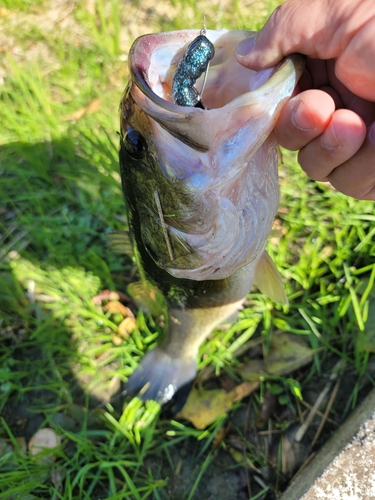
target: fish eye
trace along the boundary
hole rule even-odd
[[[124,140],[124,146],[127,152],[132,158],[136,159],[140,159],[144,156],[146,152],[147,146],[146,142],[144,138],[139,132],[134,129],[129,129],[126,134]]]

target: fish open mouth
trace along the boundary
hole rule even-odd
[[[215,48],[215,54],[206,71],[197,80],[195,87],[198,91],[203,89],[204,78],[206,80],[202,97],[205,108],[212,109],[223,107],[234,99],[262,85],[275,72],[276,68],[271,68],[259,73],[252,71],[240,65],[233,56],[237,44],[244,39],[244,32],[248,37],[250,32],[236,31],[232,32],[222,31],[209,31],[205,33]],[[200,31],[192,30],[179,32],[178,38],[173,32],[152,35],[147,37],[146,48],[141,38],[134,54],[135,65],[134,69],[140,83],[143,78],[152,92],[165,101],[172,102],[172,81],[178,70],[178,65],[186,53],[190,44],[200,35]],[[141,58],[137,57],[140,50],[145,55]]]
[[[238,63],[234,56],[236,46],[244,39],[255,35],[255,32],[244,31],[208,30],[204,33],[213,44],[215,49],[215,54],[209,66],[207,74],[203,74],[196,82],[196,87],[198,91],[203,88],[203,81],[206,77],[202,99],[206,108],[211,109],[221,108],[235,99],[257,89],[267,82],[275,73],[279,73],[283,66],[285,67],[291,59],[288,58],[276,66],[258,72],[245,68]],[[199,36],[201,32],[197,30],[184,30],[175,32],[167,32],[141,36],[133,45],[130,54],[131,63],[130,68],[134,82],[145,94],[157,104],[171,109],[166,103],[172,104],[172,80],[178,69],[178,64],[184,56],[191,42]],[[293,55],[292,61],[297,70],[302,69],[303,63],[302,57]],[[279,79],[283,79],[285,70]],[[270,82],[271,86],[276,82]]]
[[[205,151],[212,147],[216,132],[212,129],[212,122],[219,116],[213,112],[229,106],[228,113],[232,114],[237,109],[236,126],[241,125],[238,121],[238,109],[268,101],[267,109],[258,107],[259,111],[274,115],[272,126],[276,120],[277,112],[282,102],[290,97],[301,74],[304,66],[304,58],[298,54],[293,54],[274,67],[255,72],[240,65],[235,58],[235,47],[244,39],[255,35],[255,32],[245,31],[209,30],[205,31],[207,38],[214,44],[215,54],[207,70],[196,82],[195,86],[199,92],[203,87],[203,79],[205,81],[202,99],[205,110],[176,105],[172,101],[172,80],[178,69],[178,64],[184,56],[191,42],[199,36],[201,32],[197,30],[184,30],[144,35],[138,38],[134,43],[130,51],[129,63],[131,79],[135,84],[132,94],[136,102],[146,113],[183,142]],[[189,134],[180,122],[189,123]],[[212,116],[208,117],[203,111],[210,111]],[[220,113],[221,123],[224,117]],[[216,127],[220,129],[217,122]]]

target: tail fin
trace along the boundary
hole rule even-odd
[[[131,376],[125,386],[125,394],[132,394],[139,390],[138,397],[143,400],[154,400],[162,405],[171,400],[178,389],[182,387],[195,378],[196,374],[196,362],[194,358],[183,359],[179,358],[172,358],[160,348],[157,347],[146,354],[139,366]]]

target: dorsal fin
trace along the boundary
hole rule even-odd
[[[107,234],[107,243],[110,248],[114,253],[130,255],[134,254],[133,246],[131,238],[129,231],[123,230],[125,231],[114,231]]]

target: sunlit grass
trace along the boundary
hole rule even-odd
[[[106,232],[126,228],[124,205],[118,172],[117,148],[118,106],[127,78],[127,52],[134,38],[146,32],[202,26],[205,21],[208,28],[257,29],[278,2],[224,2],[195,4],[187,0],[175,0],[169,4],[123,3],[113,0],[52,4],[48,2],[5,2],[1,19],[10,44],[2,60],[0,154],[0,407],[3,419],[0,428],[0,496],[7,498],[96,499],[168,499],[168,484],[178,476],[181,464],[175,462],[174,448],[194,443],[194,477],[184,494],[187,499],[194,498],[216,454],[215,439],[226,423],[224,416],[202,431],[176,419],[170,422],[153,403],[145,405],[135,398],[123,406],[121,397],[109,404],[107,396],[118,392],[145,352],[155,345],[163,330],[161,323],[139,310],[134,331],[125,339],[118,337],[118,326],[124,317],[91,300],[104,289],[124,291],[136,272],[133,257],[114,255],[106,245]],[[258,333],[265,353],[271,336],[279,329],[306,338],[313,350],[313,362],[301,382],[301,393],[310,380],[331,370],[325,366],[332,356],[344,359],[357,381],[346,398],[345,415],[355,406],[364,380],[373,382],[368,368],[371,346],[365,337],[375,274],[374,203],[354,201],[324,186],[309,181],[301,172],[293,155],[285,151],[280,173],[282,195],[280,209],[268,250],[284,277],[290,304],[288,308],[275,305],[254,290],[236,323],[227,330],[214,332],[199,350],[199,370],[223,371],[238,379],[239,351]],[[38,427],[50,426],[64,438],[53,465],[41,463],[20,448],[18,437],[29,439]],[[297,396],[292,393],[295,383],[279,377],[277,381],[297,414]],[[265,458],[249,448],[246,456],[258,467],[264,466]],[[276,381],[265,377],[252,405],[259,406],[265,386]],[[22,418],[31,422],[30,428],[23,428]]]

